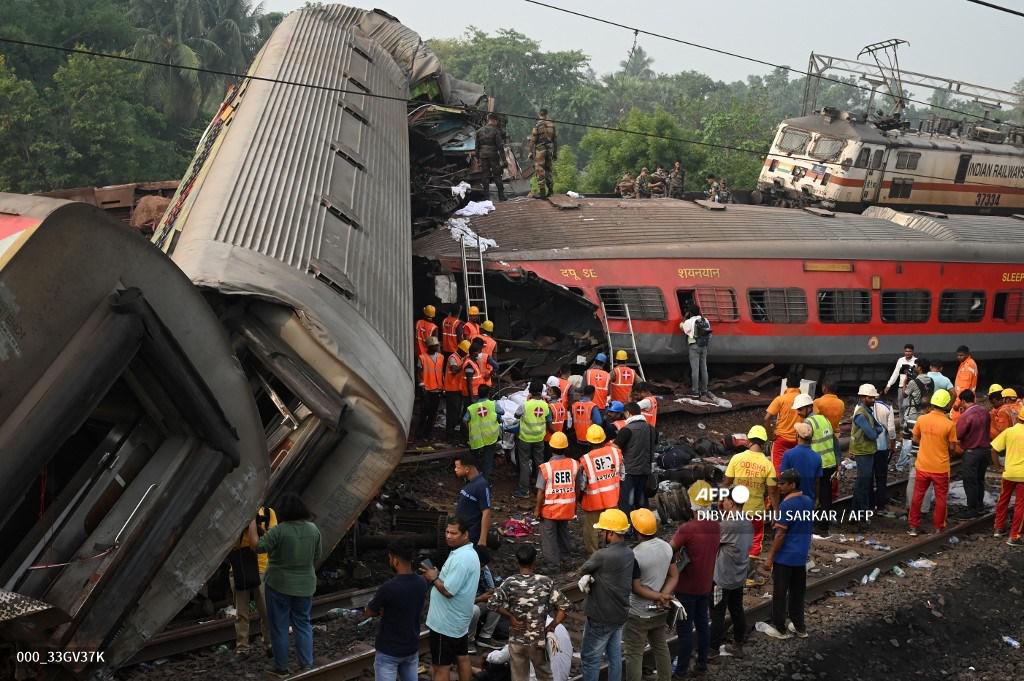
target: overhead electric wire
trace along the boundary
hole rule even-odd
[[[810,78],[818,78],[825,81],[858,89],[870,93],[875,91],[868,87],[826,76],[814,74],[786,65],[779,64],[672,36],[649,31],[608,19],[572,10],[538,0],[523,0],[524,2],[633,32],[700,49],[769,67],[784,70]],[[924,105],[936,110],[948,111],[960,115],[991,121],[984,116],[905,97],[905,101]],[[973,2],[980,0],[967,0]]]
[[[429,104],[422,100],[372,93],[360,89],[352,90],[332,86],[251,75],[202,67],[195,67],[173,64],[120,54],[115,54],[1,37],[0,42],[22,46],[117,60],[174,69],[225,76],[232,78],[314,89],[341,94],[348,94],[413,104]],[[610,126],[553,119],[549,119],[554,124],[620,133],[717,149],[751,154],[764,158],[774,157],[782,159],[792,159],[790,154],[774,153],[715,143]],[[493,113],[516,119],[535,120],[537,116],[500,111],[486,111],[463,105],[466,111],[482,114]],[[899,176],[952,182],[955,178],[917,174],[900,171]],[[844,167],[841,162],[812,160],[816,165]],[[1007,187],[1003,185],[982,182],[972,182],[978,186]]]
[[[1005,7],[981,0],[966,0],[968,2],[1011,14],[1018,15],[1016,16],[1024,17],[1024,12]]]

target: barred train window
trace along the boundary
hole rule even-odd
[[[608,318],[626,319],[627,305],[630,319],[653,320],[667,320],[666,306],[660,289],[655,287],[636,287],[634,288],[599,288],[597,292],[600,299],[604,305]]]
[[[855,165],[856,168],[867,168],[871,154],[871,150],[868,146],[861,149],[861,150],[857,158]]]
[[[810,154],[814,158],[822,160],[830,160],[836,158],[840,153],[846,144],[845,140],[821,136],[817,139]]]
[[[823,323],[865,323],[871,320],[871,302],[869,290],[851,289],[821,289],[817,293],[819,320]]]
[[[1010,323],[1019,323],[1024,322],[1024,290],[998,291],[994,299],[993,319],[1004,321]]]
[[[911,194],[914,180],[910,179],[897,178],[892,180],[889,193],[887,198],[909,198]]]
[[[921,323],[928,322],[930,317],[931,293],[927,290],[889,290],[881,292],[881,320],[886,323]]]
[[[897,154],[896,169],[906,169],[910,170],[917,169],[918,165],[918,161],[921,155],[920,153],[910,152],[898,152]]]
[[[944,291],[941,295],[939,310],[939,322],[978,322],[983,319],[985,307],[985,291],[954,290],[952,291]]]
[[[696,300],[701,312],[709,321],[726,322],[733,322],[738,321],[739,317],[735,290],[727,287],[706,287],[695,289]]]
[[[811,137],[809,133],[791,128],[787,128],[783,132],[778,145],[781,150],[790,153],[804,153],[807,145]]]
[[[770,289],[749,289],[747,293],[751,314],[752,321],[760,323],[805,323],[808,317],[806,295],[802,289],[796,288],[772,288]]]

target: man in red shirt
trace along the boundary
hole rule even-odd
[[[671,542],[673,549],[677,551],[684,550],[689,561],[680,573],[675,592],[686,611],[686,620],[680,618],[677,624],[678,646],[678,657],[673,676],[685,676],[688,672],[692,648],[692,631],[696,624],[698,645],[696,671],[706,672],[710,643],[709,609],[713,586],[712,582],[720,540],[720,524],[714,520],[704,519],[699,515],[693,516],[693,510],[686,510],[683,517],[685,521],[687,514],[691,517],[678,528]],[[698,514],[705,510],[699,509]]]

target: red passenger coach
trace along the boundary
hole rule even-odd
[[[611,331],[626,331],[625,313],[627,306],[643,362],[677,361],[686,348],[679,327],[685,307],[695,300],[714,328],[710,360],[725,363],[768,362],[839,365],[888,363],[910,341],[922,355],[952,355],[958,345],[967,344],[978,358],[1006,358],[1024,355],[1024,246],[1018,245],[1024,218],[901,213],[885,208],[871,208],[863,215],[673,200],[570,199],[558,196],[552,201],[521,199],[501,204],[494,213],[472,219],[470,227],[481,236],[498,242],[484,256],[489,279],[535,276],[562,286],[606,310]],[[439,261],[451,271],[461,270],[459,243],[445,230],[418,240],[414,253]]]

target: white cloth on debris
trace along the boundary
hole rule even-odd
[[[573,655],[573,648],[571,638],[565,626],[560,624],[555,629],[553,635],[549,633],[549,658],[553,681],[568,681]],[[507,645],[500,649],[492,651],[486,658],[488,663],[495,664],[507,664],[510,660],[510,653],[509,646]],[[530,681],[537,680],[531,663],[530,672]],[[552,638],[557,642],[557,651],[550,644]],[[550,615],[547,619],[547,623],[552,622]]]
[[[455,212],[455,215],[465,217],[478,216],[485,215],[495,210],[493,202],[488,200],[477,202],[471,201],[465,206]]]
[[[471,190],[472,188],[470,184],[462,180],[458,185],[451,187],[451,191],[453,196],[457,196],[461,198],[464,198],[467,192]]]
[[[570,198],[577,199],[581,198],[580,194],[574,191],[567,191],[566,193]]]
[[[469,218],[450,218],[447,222],[448,228],[453,239],[461,242],[465,242],[467,246],[476,247],[479,240],[485,252],[488,248],[496,248],[498,245],[496,241],[492,239],[478,237],[478,235],[469,227]]]

